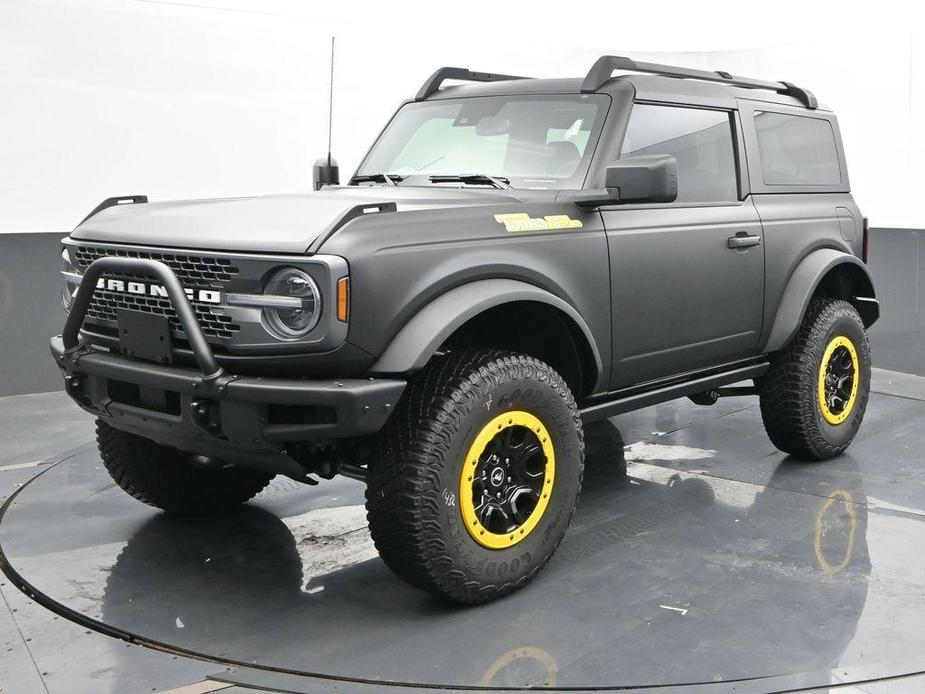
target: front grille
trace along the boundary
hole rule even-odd
[[[171,268],[185,286],[206,288],[219,287],[230,280],[239,273],[239,269],[234,266],[231,259],[197,255],[169,253],[131,249],[108,248],[89,246],[78,246],[74,252],[73,259],[80,272],[84,272],[91,262],[102,257],[121,257],[151,259],[163,262]]]
[[[94,260],[103,257],[126,257],[159,260],[171,268],[186,288],[221,289],[240,272],[231,259],[202,255],[91,246],[77,246],[72,252],[72,260],[82,274]],[[169,300],[165,298],[133,295],[96,289],[86,314],[86,322],[114,325],[117,320],[117,311],[121,309],[137,310],[168,317],[173,332],[182,335],[182,330],[176,314]],[[242,328],[212,305],[191,301],[201,327],[206,337],[227,340]],[[145,279],[139,276],[117,275],[107,275],[107,278],[127,280]]]
[[[168,317],[173,331],[177,333],[183,333],[179,321],[168,299],[151,297],[129,295],[97,289],[86,313],[86,320],[99,323],[115,323],[117,319],[117,311],[122,309],[136,310]],[[224,339],[230,339],[234,332],[240,331],[240,326],[233,323],[230,317],[216,313],[212,307],[195,302],[191,302],[203,332],[208,336]]]

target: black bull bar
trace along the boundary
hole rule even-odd
[[[218,362],[205,336],[179,278],[167,264],[152,259],[104,257],[90,263],[74,296],[62,335],[51,339],[51,350],[65,378],[67,391],[79,405],[116,427],[189,452],[219,456],[231,462],[266,465],[274,460],[281,473],[288,463],[296,464],[286,449],[299,442],[359,436],[376,432],[384,426],[406,386],[404,379],[355,379],[310,380],[297,378],[255,377],[229,374]],[[92,347],[81,338],[81,327],[99,281],[105,274],[154,278],[163,286],[196,361],[198,369],[149,363]],[[113,392],[124,392],[124,383],[148,395],[172,394],[174,406],[166,409],[145,407],[145,402],[127,402]],[[291,413],[275,422],[268,414],[270,406],[314,414],[301,421]],[[205,407],[211,421],[205,421],[201,413]],[[152,399],[163,403],[163,397]]]

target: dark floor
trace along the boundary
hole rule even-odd
[[[59,394],[0,398],[0,496],[8,495],[37,472],[45,471],[17,496],[0,523],[0,544],[12,568],[58,612],[39,606],[5,580],[0,586],[7,610],[0,610],[0,687],[7,692],[155,692],[212,678],[193,691],[213,691],[220,680],[239,684],[220,691],[237,694],[246,686],[316,692],[379,691],[380,684],[356,684],[356,680],[473,687],[588,687],[670,685],[714,691],[779,691],[797,688],[865,692],[920,691],[925,678],[880,679],[925,671],[925,384],[925,379],[879,371],[865,424],[849,454],[823,464],[796,464],[772,448],[764,434],[754,398],[728,399],[709,409],[678,401],[616,418],[590,429],[587,471],[577,516],[557,556],[536,581],[515,596],[481,608],[453,609],[399,582],[379,562],[365,528],[361,484],[343,478],[311,488],[280,480],[240,512],[216,520],[184,521],[166,517],[126,496],[109,481],[91,444],[91,423]],[[116,637],[159,646],[168,653],[127,643]],[[334,684],[318,675],[346,678]]]
[[[177,658],[105,636],[58,616],[32,601],[0,575],[0,691],[9,694],[92,692],[128,693],[158,691],[200,680],[219,669],[213,664]],[[0,398],[0,504],[30,479],[56,462],[90,446],[93,436],[93,421],[61,392]]]

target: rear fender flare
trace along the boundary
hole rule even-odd
[[[849,299],[854,305],[863,307],[862,315],[867,328],[879,317],[879,306],[874,295],[872,278],[866,265],[858,258],[850,254],[833,249],[826,248],[812,252],[800,262],[794,271],[782,296],[764,351],[768,353],[780,350],[786,346],[796,333],[800,326],[810,301],[823,279],[831,270],[842,264],[853,265],[866,279],[866,286],[854,287],[855,292]]]

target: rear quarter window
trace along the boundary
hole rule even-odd
[[[834,132],[831,123],[826,119],[761,111],[756,111],[754,117],[759,149],[762,177],[765,185],[835,185],[841,183],[841,172]]]

